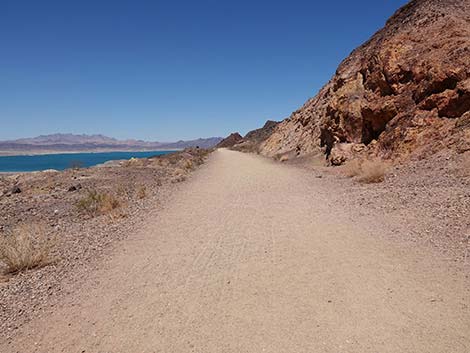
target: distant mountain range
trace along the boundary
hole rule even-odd
[[[25,138],[7,141],[0,141],[0,154],[9,154],[59,152],[75,152],[120,151],[134,151],[183,149],[189,147],[194,147],[209,148],[218,144],[223,139],[220,137],[200,138],[195,140],[171,142],[151,142],[140,140],[121,140],[101,135],[85,135],[67,134],[57,133],[59,134],[43,135],[32,138]]]

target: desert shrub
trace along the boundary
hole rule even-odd
[[[91,214],[95,214],[98,212],[100,203],[102,199],[102,195],[100,194],[95,190],[88,190],[86,196],[85,196],[78,201],[76,205],[78,210],[82,212],[85,212]]]
[[[100,203],[99,208],[100,213],[108,213],[121,207],[121,201],[117,198],[114,196],[110,194],[104,194],[102,198]]]
[[[69,169],[78,170],[84,167],[84,163],[82,161],[78,160],[72,160],[69,164]]]
[[[466,152],[462,158],[461,169],[461,174],[466,177],[470,176],[470,152],[467,153]]]
[[[362,163],[361,167],[361,171],[358,176],[358,180],[365,183],[379,183],[384,181],[386,173],[387,173],[389,166],[388,164],[382,161],[378,160],[367,160]]]
[[[190,160],[186,159],[185,161],[184,159],[183,165],[183,169],[187,170],[188,171],[192,170],[193,168],[194,170],[194,163]]]
[[[185,177],[184,172],[176,170],[174,174],[172,179],[171,180],[172,183],[177,183],[182,182],[186,180],[186,175]]]
[[[378,183],[383,182],[386,174],[390,166],[387,163],[377,159],[371,160],[362,160],[356,159],[352,160],[345,165],[343,170],[344,174],[350,177],[357,177],[357,180],[364,183]]]
[[[146,188],[143,184],[141,187],[140,186],[137,192],[137,195],[139,199],[144,199],[147,195]]]
[[[136,187],[134,184],[130,183],[121,183],[117,186],[116,191],[116,195],[124,199],[129,199],[133,197],[135,193]]]
[[[356,159],[350,161],[346,163],[343,169],[344,174],[349,177],[354,177],[360,175],[362,170],[362,163],[360,160]]]
[[[52,240],[47,238],[45,227],[41,225],[33,224],[19,226],[10,233],[0,238],[0,261],[6,265],[5,273],[16,273],[21,271],[44,266],[50,264],[53,260],[51,256],[51,250],[54,244]]]
[[[169,161],[167,159],[159,157],[154,157],[156,158],[151,159],[152,163],[157,166],[167,166],[169,165]]]
[[[177,165],[181,157],[179,153],[173,153],[166,155],[168,156],[168,160],[171,166],[172,165]]]
[[[121,205],[120,200],[113,195],[103,193],[99,193],[95,190],[88,190],[86,195],[81,199],[77,203],[77,209],[81,212],[86,213],[90,215],[94,215],[107,213],[120,207]]]

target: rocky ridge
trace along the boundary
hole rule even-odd
[[[262,128],[256,129],[249,132],[244,136],[242,140],[237,143],[233,148],[233,149],[246,152],[259,152],[259,147],[274,131],[279,122],[270,120],[268,120]]]
[[[379,31],[367,42],[352,52],[350,56],[342,62],[333,78],[321,89],[319,93],[277,126],[274,132],[260,146],[261,153],[270,156],[294,152],[298,155],[324,153],[332,164],[341,164],[349,158],[359,155],[367,154],[389,159],[405,160],[414,157],[424,157],[446,148],[462,153],[470,150],[470,0],[413,0],[395,13],[387,22],[384,28]]]
[[[232,147],[236,144],[242,141],[242,136],[237,132],[231,134],[218,143],[216,147],[219,148],[227,148]]]

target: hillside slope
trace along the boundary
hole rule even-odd
[[[253,130],[247,133],[236,145],[232,147],[232,149],[245,152],[258,152],[260,145],[271,136],[279,122],[275,121],[267,120],[264,126],[258,129]]]
[[[460,152],[470,150],[470,0],[413,0],[394,14],[387,22],[384,28],[379,31],[367,42],[352,52],[350,56],[342,62],[333,78],[311,99],[278,126],[273,133],[261,146],[261,152],[267,156],[294,151],[299,155],[321,151],[327,155],[333,164],[340,164],[357,153],[373,154],[385,158],[405,159],[413,155],[423,156],[443,148],[451,148]]]
[[[232,133],[221,141],[215,146],[218,148],[227,148],[232,147],[236,144],[243,140],[242,136],[237,132],[233,132],[235,133]]]

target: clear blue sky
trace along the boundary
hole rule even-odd
[[[338,65],[352,50],[370,37],[406,0],[376,1],[372,0],[302,1],[215,0],[181,1],[95,1],[2,0],[0,4],[0,140],[58,132],[99,133],[119,138],[139,138],[149,140],[171,140],[226,135],[232,131],[246,132],[261,125],[268,119],[282,120],[300,106],[329,80]]]

